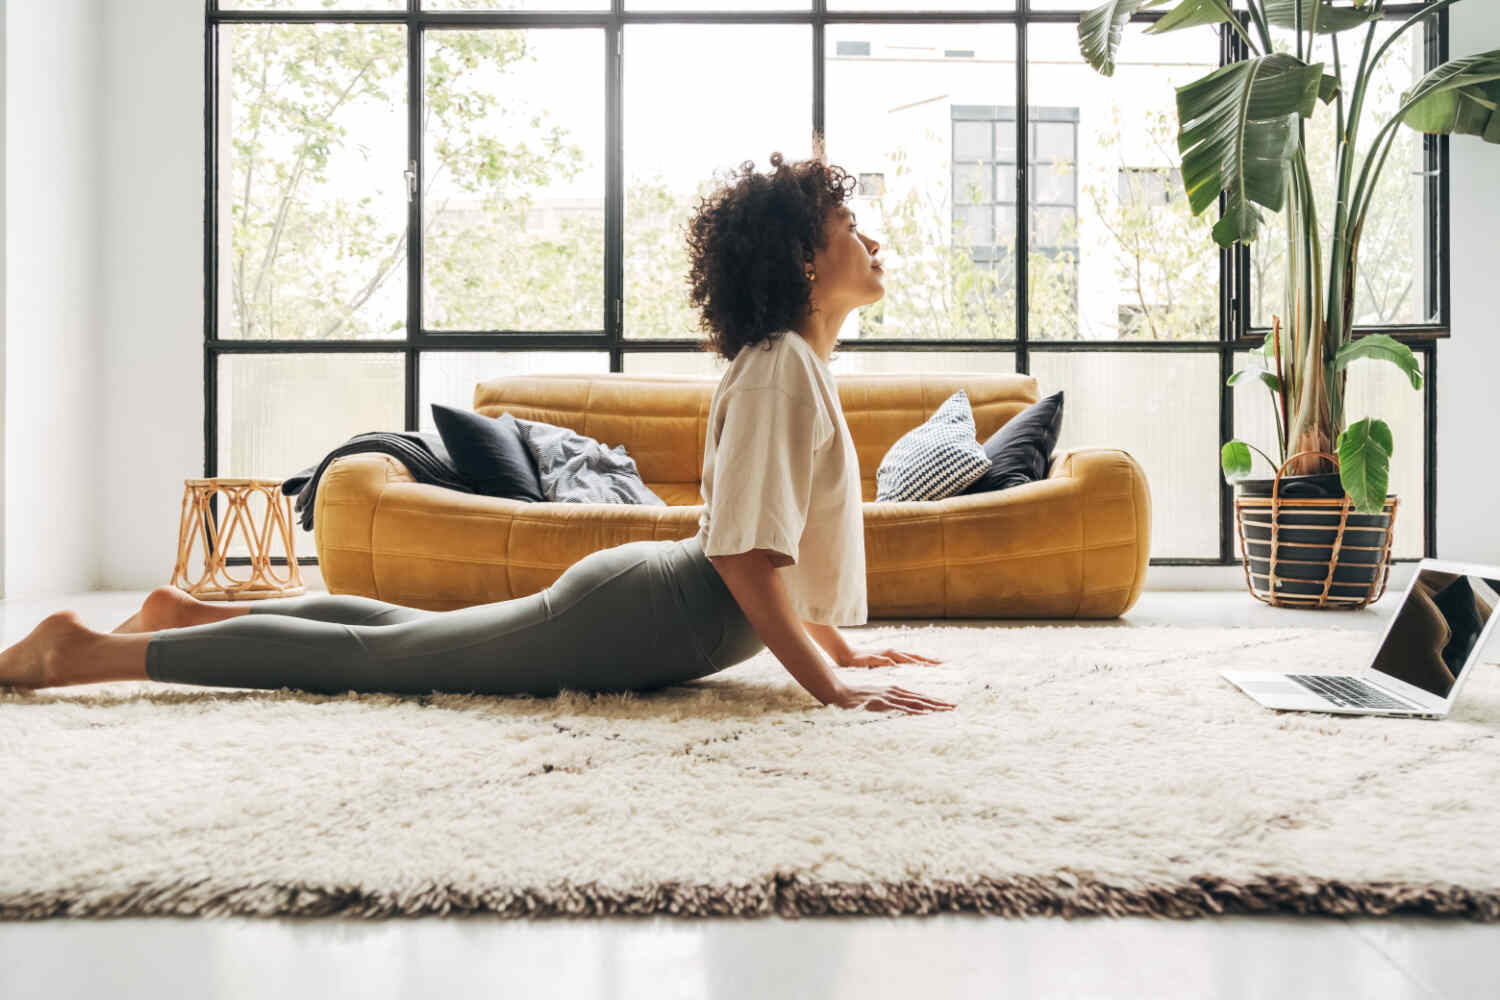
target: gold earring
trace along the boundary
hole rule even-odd
[[[815,280],[815,272],[807,272],[807,276],[809,280]]]

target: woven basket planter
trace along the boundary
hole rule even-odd
[[[1390,570],[1390,555],[1398,498],[1388,494],[1382,512],[1365,514],[1354,511],[1351,498],[1289,498],[1281,496],[1281,481],[1285,468],[1304,454],[1330,458],[1337,466],[1337,456],[1322,451],[1293,454],[1276,472],[1270,497],[1236,496],[1235,504],[1236,525],[1247,583],[1254,597],[1273,606],[1318,609],[1360,609],[1379,599],[1384,593]]]

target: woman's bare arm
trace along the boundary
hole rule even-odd
[[[824,705],[838,702],[848,691],[825,659],[792,607],[785,585],[776,571],[777,565],[786,565],[785,556],[767,549],[754,549],[744,553],[709,557],[760,638],[799,683]]]
[[[836,627],[804,620],[803,625],[810,636],[824,649],[837,665],[844,665],[854,653],[842,634]]]

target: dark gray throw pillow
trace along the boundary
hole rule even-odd
[[[984,443],[983,448],[991,463],[983,475],[959,492],[967,494],[1003,489],[1046,478],[1050,461],[1060,433],[1063,410],[1064,392],[1060,390],[1031,405],[1001,427]]]
[[[453,463],[462,478],[480,494],[530,502],[540,502],[546,499],[534,460],[529,449],[521,438],[515,418],[509,412],[493,418],[478,413],[432,403],[431,411],[439,433]]]

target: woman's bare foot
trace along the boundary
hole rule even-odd
[[[23,690],[54,686],[62,682],[65,665],[71,656],[87,645],[94,635],[81,621],[75,611],[65,610],[47,616],[26,637],[0,653],[0,686],[6,685]]]
[[[155,631],[160,629],[184,627],[203,623],[208,619],[200,617],[200,610],[206,605],[179,588],[167,585],[155,589],[147,595],[140,610],[114,629],[112,633],[134,633]]]

